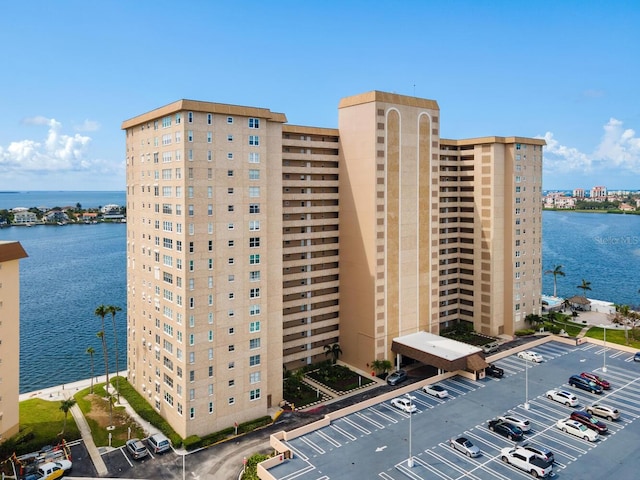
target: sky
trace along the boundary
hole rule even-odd
[[[65,1],[25,0],[3,3],[0,19],[0,190],[125,190],[125,138],[120,126],[123,121],[182,98],[259,107],[285,113],[290,124],[337,128],[339,99],[375,89],[436,100],[440,107],[441,137],[453,139],[489,136],[517,136],[545,138],[543,189],[551,190],[604,185],[611,189],[640,189],[640,1],[536,1],[466,0],[430,1],[325,0],[316,2],[195,0],[182,2],[158,0]]]

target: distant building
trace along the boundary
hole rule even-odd
[[[582,188],[576,188],[578,189],[574,189],[573,192],[572,196],[575,198],[582,199],[585,197],[585,190]]]
[[[602,201],[606,200],[607,194],[607,190],[605,186],[593,186],[590,192],[590,198],[593,199],[598,199]]]
[[[544,207],[546,208],[569,209],[575,208],[576,199],[562,192],[549,192],[543,199]]]
[[[19,333],[20,317],[19,309],[20,305],[19,286],[19,260],[28,256],[19,242],[11,241],[0,241],[0,320],[0,339],[2,343],[0,350],[0,401],[0,443],[19,432],[19,345],[20,337]]]
[[[16,213],[14,213],[14,217],[13,224],[29,224],[34,223],[38,221],[37,216],[34,212],[26,211],[19,211]]]
[[[43,220],[48,223],[64,222],[68,222],[69,218],[65,212],[58,210],[53,210],[48,212],[43,216]]]
[[[623,211],[634,211],[637,209],[631,205],[630,205],[627,203],[621,203],[619,207],[620,210]]]
[[[121,206],[114,204],[109,204],[100,208],[101,213],[106,214],[117,214],[121,213]]]

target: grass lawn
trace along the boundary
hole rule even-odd
[[[292,388],[287,388],[286,381],[285,382],[285,388],[283,394],[284,398],[290,403],[295,405],[296,408],[302,408],[305,406],[315,402],[319,399],[318,396],[317,390],[303,382],[295,382],[295,386]],[[323,398],[321,393],[319,398]]]
[[[61,401],[49,401],[36,398],[20,402],[19,407],[19,419],[21,430],[30,429],[34,436],[27,442],[18,445],[18,454],[36,451],[47,445],[55,445],[63,438],[68,441],[80,438],[80,434],[75,422],[70,411],[67,418],[65,433],[61,436],[57,435],[62,431],[64,420],[64,414],[60,409]]]
[[[626,342],[624,328],[607,328],[606,339],[608,343],[612,343],[629,346],[640,350],[640,333],[636,328],[635,335],[636,340],[634,341],[630,330],[628,331],[629,343]],[[587,337],[595,339],[604,340],[604,329],[596,326],[590,328],[586,335]]]
[[[123,446],[128,438],[128,428],[131,428],[131,438],[140,438],[144,437],[144,431],[126,412],[125,407],[120,407],[112,406],[111,413],[109,410],[109,404],[103,384],[94,385],[94,393],[90,395],[90,388],[86,389],[79,392],[74,396],[88,423],[96,446],[109,446],[109,433],[112,434],[111,446],[116,447]],[[106,430],[109,425],[116,426],[113,430]]]

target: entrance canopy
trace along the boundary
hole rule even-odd
[[[418,332],[393,339],[391,350],[395,353],[412,358],[425,364],[433,366],[446,371],[466,370],[471,371],[480,371],[488,366],[481,353],[482,349],[477,347],[437,335],[425,332]]]

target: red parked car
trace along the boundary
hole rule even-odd
[[[610,383],[597,375],[593,373],[587,372],[582,372],[580,376],[602,387],[602,388],[607,390],[611,388]]]

